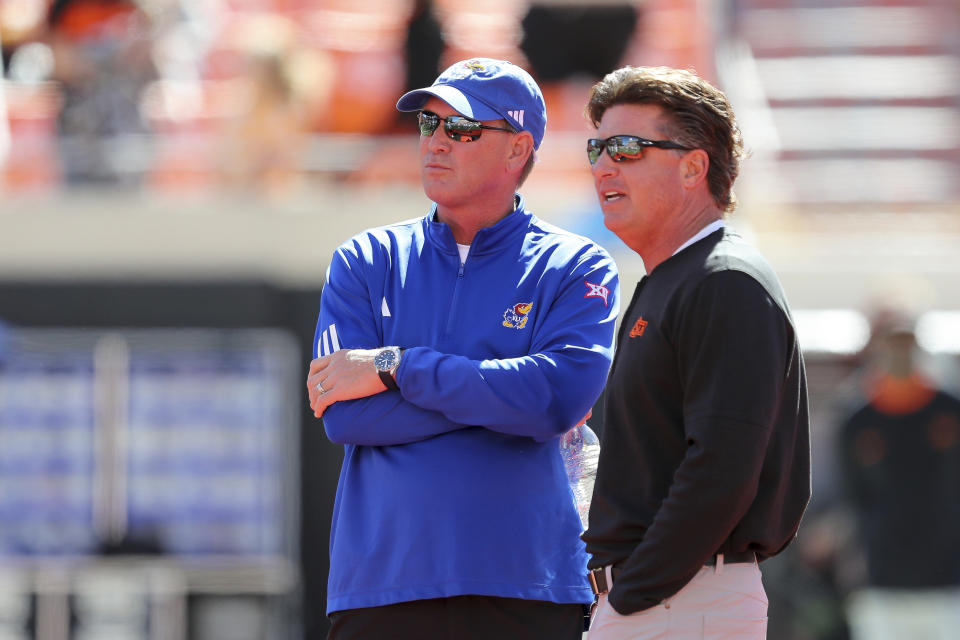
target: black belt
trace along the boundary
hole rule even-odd
[[[716,554],[709,557],[704,564],[707,566],[715,566],[717,562],[717,555],[723,555],[723,564],[744,563],[756,563],[756,554],[750,550],[746,552]],[[600,567],[589,570],[588,577],[594,594],[597,595],[608,592],[611,586],[607,583],[605,567]],[[611,567],[611,576],[615,581],[621,569],[615,565]]]

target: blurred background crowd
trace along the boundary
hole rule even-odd
[[[0,638],[22,640],[304,640],[324,637],[327,534],[341,455],[308,412],[302,387],[326,264],[338,243],[366,227],[425,214],[428,206],[419,185],[415,119],[393,107],[404,90],[428,85],[449,63],[475,55],[508,59],[526,67],[542,85],[548,106],[547,134],[524,194],[537,215],[602,242],[616,258],[627,289],[644,273],[640,260],[603,227],[584,150],[590,129],[582,114],[589,86],[621,64],[691,67],[729,94],[751,154],[742,167],[733,225],[771,258],[795,310],[810,379],[814,459],[813,500],[795,545],[763,566],[771,603],[769,637],[776,640],[844,640],[893,610],[899,620],[930,620],[960,599],[960,411],[952,397],[960,388],[960,3],[955,0],[7,0],[0,0],[3,84],[0,93]]]

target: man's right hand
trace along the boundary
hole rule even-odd
[[[329,355],[314,359],[310,365],[306,382],[310,406],[317,418],[321,418],[326,408],[338,401],[356,399],[371,396],[387,390],[380,378],[373,361],[381,349],[341,349]]]

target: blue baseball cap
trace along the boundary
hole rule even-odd
[[[397,101],[397,110],[406,112],[420,110],[431,95],[441,99],[463,116],[480,121],[504,119],[517,130],[528,131],[532,135],[535,149],[539,148],[544,135],[546,122],[546,106],[541,90],[528,72],[510,62],[486,58],[474,58],[454,63],[442,73],[430,87],[414,90],[406,93]]]

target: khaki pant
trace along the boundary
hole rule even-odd
[[[725,564],[718,561],[717,566],[704,566],[683,589],[657,606],[637,613],[622,616],[608,603],[606,594],[601,594],[587,636],[588,640],[764,640],[766,636],[768,602],[762,583],[760,570],[756,563]]]

